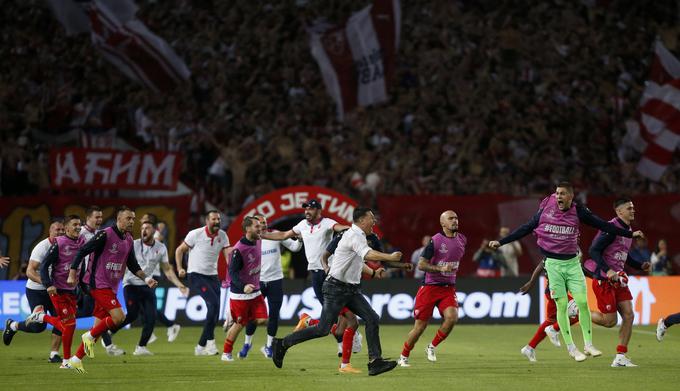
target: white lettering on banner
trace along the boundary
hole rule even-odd
[[[296,192],[294,193],[287,193],[282,195],[281,198],[282,201],[287,201],[287,203],[280,204],[280,210],[285,211],[292,210],[298,208],[300,208],[303,203],[307,201],[308,197],[308,192]]]
[[[301,296],[303,308],[297,314],[304,312],[310,315],[313,319],[317,319],[320,317],[322,306],[316,297],[316,296],[312,287],[305,289]]]
[[[99,160],[111,160],[111,153],[89,152],[86,155],[87,163],[85,167],[86,173],[84,181],[85,184],[93,184],[95,175],[99,173],[102,177],[101,183],[108,183],[109,174],[109,170],[107,168],[99,166],[98,163]]]
[[[650,324],[651,310],[651,306],[657,301],[649,286],[649,281],[645,278],[641,278],[629,276],[628,287],[633,298],[634,320],[634,324]],[[641,306],[641,311],[639,312],[635,310],[637,308],[638,298],[642,299]]]
[[[332,198],[330,202],[330,206],[328,208],[328,213],[337,213],[337,215],[351,222],[354,207],[350,205],[345,201],[338,205],[339,201],[337,198]]]
[[[21,296],[21,312],[27,314],[31,313],[32,311],[28,302],[27,296],[24,294],[22,295]]]
[[[388,312],[390,316],[395,319],[406,319],[411,317],[411,313],[413,308],[414,300],[412,296],[404,293],[394,295],[389,301],[388,306]],[[381,312],[379,315],[383,314]]]
[[[459,313],[459,317],[462,318],[468,316],[473,319],[479,319],[488,315],[491,308],[491,299],[488,294],[481,292],[472,292],[462,299],[463,309],[464,313]],[[460,299],[461,295],[458,296]]]
[[[259,204],[254,208],[249,211],[246,215],[251,216],[257,213],[261,214],[266,217],[264,218],[269,218],[275,214],[275,208],[269,200],[267,200]]]
[[[146,185],[144,184],[159,185],[159,179],[163,174],[162,184],[168,186],[172,185],[173,179],[173,168],[175,164],[176,155],[170,154],[165,156],[159,165],[156,165],[153,155],[145,155],[139,175],[139,184]],[[151,177],[151,181],[149,183],[149,177]]]
[[[178,310],[185,310],[187,302],[187,298],[182,295],[178,288],[168,288],[167,291],[167,296],[164,313],[167,318],[172,321],[176,320],[176,315]]]
[[[125,182],[128,184],[134,184],[135,178],[137,173],[140,160],[140,155],[133,155],[129,162],[125,164],[121,163],[124,156],[120,154],[116,154],[114,157],[113,164],[109,180],[109,183],[114,184],[118,182],[118,176],[126,172],[127,172],[127,177]]]
[[[79,183],[81,179],[76,166],[73,152],[68,152],[63,155],[58,153],[56,160],[56,175],[54,180],[57,185],[61,185],[64,179],[68,179],[74,183]]]
[[[367,298],[367,300],[370,300],[371,305],[374,311],[378,314],[382,314],[383,312],[383,307],[390,302],[390,294],[374,294],[372,300]]]
[[[206,319],[207,313],[207,307],[204,300],[201,296],[197,295],[192,297],[187,300],[185,310],[187,318],[193,321],[202,321]]]
[[[281,308],[279,314],[280,314],[280,318],[285,319],[292,319],[295,315],[295,311],[298,307],[300,303],[301,299],[300,294],[295,294],[291,295],[284,295]]]
[[[4,292],[2,296],[2,313],[7,315],[12,314],[20,314],[20,300],[21,296],[19,292]]]
[[[492,307],[489,316],[492,318],[500,318],[502,309],[502,317],[508,318],[511,317],[529,317],[531,298],[527,295],[522,295],[521,293],[505,292],[504,293],[498,292],[492,294]]]

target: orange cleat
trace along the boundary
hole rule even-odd
[[[306,313],[301,313],[299,321],[293,331],[295,332],[304,329],[308,327],[311,319],[311,316]]]

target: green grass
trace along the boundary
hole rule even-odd
[[[671,329],[663,343],[656,342],[652,327],[637,327],[634,332],[629,355],[639,368],[610,368],[617,342],[617,331],[595,327],[595,345],[604,352],[604,356],[577,363],[569,358],[565,349],[554,348],[546,339],[537,349],[538,363],[530,363],[518,352],[534,333],[536,326],[459,326],[437,350],[438,362],[432,365],[425,359],[424,346],[432,337],[436,326],[431,325],[411,354],[412,368],[399,368],[377,377],[367,377],[365,340],[362,352],[353,356],[353,364],[365,372],[360,375],[338,375],[335,341],[328,337],[301,344],[288,351],[283,369],[278,369],[260,354],[259,349],[264,339],[264,328],[260,328],[255,337],[255,346],[248,359],[227,363],[221,362],[218,357],[193,357],[193,349],[200,331],[196,328],[183,328],[177,341],[171,344],[165,340],[165,328],[156,328],[159,340],[148,347],[157,354],[152,357],[136,357],[131,355],[139,335],[139,328],[119,332],[114,338],[115,343],[129,351],[124,357],[108,357],[98,344],[95,359],[85,359],[86,374],[79,375],[71,371],[59,370],[58,365],[46,363],[49,333],[37,335],[17,334],[10,347],[0,346],[0,389],[5,390],[160,390],[317,390],[321,391],[350,390],[394,391],[403,390],[547,390],[596,390],[600,391],[639,390],[678,390],[677,379],[680,374],[680,330]],[[382,326],[381,339],[385,356],[398,357],[408,326]],[[221,330],[217,337],[218,347],[223,343]],[[234,350],[241,349],[242,335]],[[574,328],[576,335],[580,341],[580,330]],[[290,329],[284,327],[280,334]]]

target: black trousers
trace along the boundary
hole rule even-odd
[[[53,316],[57,316],[52,303],[46,290],[37,290],[26,288],[26,298],[32,311],[37,305],[42,305],[47,312]],[[47,323],[34,323],[27,326],[24,320],[23,321],[18,322],[18,330],[29,333],[40,333],[46,329]],[[60,336],[62,334],[57,328],[53,328],[51,333]]]
[[[260,282],[260,289],[263,296],[267,299],[268,307],[268,315],[267,334],[271,336],[276,336],[278,330],[279,314],[283,299],[283,279],[265,282]],[[246,335],[253,335],[257,327],[254,322],[250,321],[246,327]]]
[[[326,277],[325,270],[310,270],[312,285],[314,291],[317,298],[322,305],[324,304],[323,285]]]
[[[202,333],[199,339],[198,345],[205,347],[208,340],[214,340],[214,329],[217,323],[219,315],[220,293],[220,288],[221,284],[217,275],[212,276],[195,273],[189,273],[190,290],[199,294],[205,300],[207,311],[206,319]]]
[[[153,332],[156,318],[156,297],[154,289],[147,286],[126,285],[124,288],[124,295],[127,307],[127,312],[126,317],[119,329],[135,321],[141,312],[142,316],[143,327],[138,346],[146,346]]]
[[[344,283],[333,278],[329,277],[325,282],[323,286],[323,295],[324,299],[322,312],[319,323],[315,326],[306,328],[288,335],[283,340],[284,347],[290,347],[302,342],[312,339],[319,338],[328,335],[333,324],[337,319],[339,312],[343,307],[347,307],[354,313],[362,318],[366,322],[365,332],[368,349],[369,360],[382,357],[381,347],[379,337],[379,316],[372,308],[361,292],[359,285],[353,285]]]

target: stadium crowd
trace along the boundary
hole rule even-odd
[[[141,149],[180,150],[186,157],[182,180],[195,188],[206,188],[210,199],[228,214],[236,214],[246,200],[278,187],[305,184],[325,185],[369,202],[376,194],[477,193],[540,194],[558,177],[570,179],[582,194],[639,193],[677,193],[680,169],[677,159],[659,183],[647,181],[636,172],[634,163],[620,162],[617,152],[627,119],[633,116],[650,66],[652,42],[659,35],[670,49],[676,48],[676,2],[662,1],[642,4],[634,1],[582,2],[555,0],[543,3],[482,1],[402,1],[402,33],[389,104],[358,110],[341,123],[336,120],[334,104],[327,94],[317,65],[310,54],[306,28],[321,17],[336,23],[370,2],[365,1],[311,2],[303,0],[262,3],[172,0],[173,6],[151,0],[139,1],[138,17],[154,32],[171,44],[191,69],[192,80],[169,95],[157,94],[130,81],[96,52],[86,34],[69,36],[41,0],[8,3],[6,32],[0,36],[2,57],[13,59],[0,63],[1,194],[16,195],[49,192],[48,147],[60,141],[76,146],[80,139],[67,136],[76,128],[92,136],[115,127],[118,135]]]

